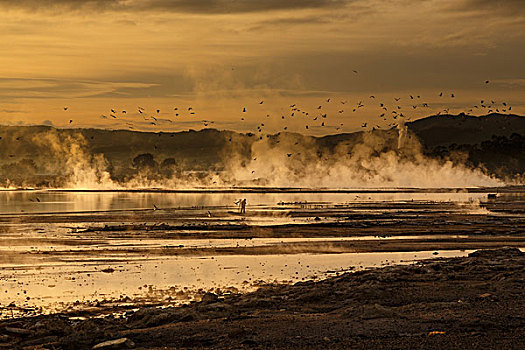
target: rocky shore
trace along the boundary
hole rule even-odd
[[[233,348],[282,348],[423,349],[525,349],[525,254],[515,247],[477,251],[464,258],[427,260],[413,265],[393,266],[344,274],[318,282],[301,282],[294,285],[267,285],[252,293],[223,295],[206,294],[201,301],[174,308],[144,308],[117,315],[79,319],[63,314],[0,321],[0,348],[19,349],[102,349],[129,348],[143,349],[208,348],[216,349]]]

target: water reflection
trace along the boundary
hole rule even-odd
[[[240,198],[246,198],[249,207],[266,206],[274,206],[278,204],[291,204],[312,203],[337,205],[359,203],[396,202],[411,202],[415,201],[467,203],[478,202],[487,198],[486,193],[340,193],[151,193],[129,192],[71,192],[49,191],[0,191],[0,214],[19,213],[49,213],[151,209],[154,205],[159,208],[228,207],[235,208],[234,202]]]

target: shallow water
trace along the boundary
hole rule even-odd
[[[199,290],[210,291],[252,291],[261,283],[291,283],[308,279],[318,279],[349,270],[357,270],[391,264],[410,263],[418,260],[436,257],[435,252],[423,252],[336,254],[310,254],[245,256],[239,255],[208,257],[150,257],[125,261],[98,263],[95,258],[88,262],[74,261],[42,265],[4,267],[1,272],[0,304],[7,305],[14,302],[18,308],[43,308],[43,313],[75,308],[75,302],[92,303],[99,301],[114,302],[124,302],[128,299],[162,303],[170,300],[171,305],[198,298]],[[469,251],[439,251],[439,257],[450,257],[465,256]],[[8,317],[10,313],[3,313]]]
[[[25,314],[68,310],[99,301],[123,303],[164,303],[175,304],[197,298],[202,290],[245,291],[254,289],[259,283],[292,282],[325,277],[337,271],[375,267],[395,263],[407,263],[436,256],[434,251],[356,253],[335,249],[331,255],[320,249],[318,254],[311,254],[316,249],[334,243],[403,241],[408,244],[432,240],[468,239],[484,228],[506,226],[509,232],[520,230],[525,211],[525,198],[522,193],[502,193],[495,199],[488,200],[487,193],[450,192],[338,193],[166,193],[112,192],[24,191],[0,191],[0,317],[9,317],[15,313]],[[303,225],[277,237],[270,235],[257,237],[257,230],[248,233],[216,230],[214,225],[243,224],[247,227],[283,225]],[[351,224],[352,230],[345,237],[335,236],[332,228],[312,224],[338,223]],[[240,198],[247,198],[247,215],[238,215],[234,201]],[[469,250],[453,249],[439,252],[438,257],[464,256]],[[262,253],[244,255],[246,249],[266,248]],[[298,244],[313,247],[308,253],[294,248]],[[160,222],[173,225],[159,230],[153,230]],[[104,231],[105,225],[117,227],[117,231]],[[182,228],[200,224],[199,229],[186,230]],[[215,249],[222,249],[220,254],[214,254]]]
[[[0,214],[31,213],[65,213],[95,211],[137,210],[146,209],[152,209],[154,205],[162,209],[183,209],[228,207],[235,208],[234,202],[240,198],[247,198],[248,208],[291,205],[307,207],[347,204],[386,202],[420,201],[437,202],[471,203],[487,198],[486,193],[464,193],[460,192],[438,193],[286,193],[152,193],[130,192],[83,192],[45,191],[0,191]]]

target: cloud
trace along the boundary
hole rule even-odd
[[[1,111],[0,109],[0,113],[13,114],[23,113],[23,111],[19,110],[2,109]]]
[[[154,88],[159,85],[152,83],[130,82],[115,82],[99,81],[77,80],[49,79],[13,78],[0,78],[0,97],[7,98],[49,98],[64,97],[73,98],[78,97],[113,96],[117,95],[122,96],[133,96],[135,91],[143,92],[148,89]]]
[[[525,15],[525,8],[523,0],[464,0],[460,1],[454,1],[450,6],[451,10],[455,10],[473,12],[489,12],[493,14],[502,14],[511,15],[515,17]]]
[[[494,84],[501,85],[507,87],[525,87],[525,78],[513,78],[509,79],[497,79],[490,81]]]
[[[315,13],[309,12],[305,15],[301,16],[297,16],[296,14],[287,14],[283,16],[275,16],[270,19],[261,20],[246,29],[250,31],[264,31],[272,28],[281,30],[286,28],[304,26],[316,26],[321,25],[340,24],[351,21],[355,22],[363,16],[373,12],[370,8],[357,6],[350,12],[346,13],[335,13],[335,11],[323,11],[325,12],[316,11]]]
[[[8,0],[0,0],[0,6],[7,8],[17,8],[29,10],[53,11],[76,10],[121,11],[164,11],[184,13],[207,14],[217,14],[238,13],[261,12],[279,10],[295,10],[317,8],[325,8],[342,6],[353,0],[20,0],[16,1]]]

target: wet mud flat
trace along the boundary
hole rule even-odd
[[[0,348],[86,349],[99,348],[174,348],[296,348],[411,349],[416,348],[435,349],[454,348],[525,349],[525,254],[518,249],[506,247],[490,250],[480,250],[470,253],[467,257],[425,260],[412,265],[399,265],[341,274],[321,281],[308,281],[291,284],[266,285],[251,293],[204,294],[201,301],[178,307],[162,308],[148,307],[128,311],[123,314],[92,318],[76,319],[65,313],[0,321]]]

